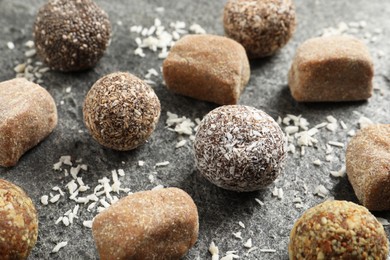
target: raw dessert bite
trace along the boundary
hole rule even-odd
[[[243,45],[250,59],[266,57],[274,54],[280,49],[285,46],[292,36],[295,30],[296,25],[295,12],[295,8],[292,0],[230,0],[225,4],[223,21],[225,34]]]
[[[346,157],[346,167],[348,178],[352,185],[356,195],[361,203],[370,210],[390,210],[390,124],[379,124],[365,127],[358,132],[349,142],[347,146]]]
[[[90,89],[85,99],[83,109],[84,121],[86,126],[94,139],[107,148],[123,151],[134,149],[146,142],[146,141],[154,131],[160,115],[160,103],[158,98],[152,88],[142,80],[129,73],[117,72],[105,76],[98,80]]]
[[[50,134],[57,125],[57,111],[55,103],[51,95],[42,87],[23,78],[0,82],[0,166],[8,167],[16,165],[22,155],[31,148],[35,146]]]
[[[119,260],[134,259],[179,259],[184,256],[197,240],[199,226],[197,208],[192,199],[187,193],[180,189],[176,188],[165,188],[157,190],[137,192],[121,199],[96,216],[93,222],[92,231],[99,253],[100,259],[105,260],[115,259]]]
[[[258,109],[252,107],[239,105],[227,105],[213,110],[204,117],[199,126],[196,135],[194,143],[196,165],[202,175],[212,183],[222,188],[240,192],[247,192],[261,189],[272,183],[278,176],[281,173],[286,155],[286,140],[284,135],[278,124],[266,113]]]
[[[19,187],[3,179],[0,179],[0,259],[26,259],[35,245],[38,235],[38,219],[36,210],[30,197]]]
[[[296,260],[303,259],[307,260],[344,259],[386,259],[389,248],[387,237],[383,227],[373,215],[364,207],[351,202],[343,201],[326,201],[305,211],[301,217],[296,221],[290,234],[289,251],[289,260]]]
[[[303,43],[297,50],[288,75],[289,88],[294,99],[300,102],[326,102],[349,101],[365,100],[372,96],[372,81],[374,72],[372,59],[367,48],[363,42],[352,36],[328,36],[310,39]]]
[[[176,93],[197,99],[216,103],[221,105],[228,104],[236,104],[241,94],[249,80],[250,74],[249,62],[244,49],[240,44],[226,37],[211,35],[187,35],[177,41],[170,51],[163,63],[163,74],[166,86],[170,90]]]
[[[94,67],[103,55],[109,44],[111,30],[111,26],[107,15],[93,0],[49,0],[38,12],[34,26],[34,38],[37,52],[47,65],[54,70],[67,71],[76,71],[85,70]]]

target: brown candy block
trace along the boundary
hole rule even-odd
[[[372,79],[374,74],[373,63],[367,47],[359,40],[351,36],[330,36],[310,39],[303,43],[297,50],[290,69],[288,77],[288,81],[291,93],[295,100],[305,102],[328,102],[365,100],[372,96]]]
[[[249,80],[250,72],[249,62],[244,49],[240,44],[226,37],[210,35],[187,35],[179,40],[171,49],[169,54],[163,63],[163,74],[167,88],[179,94],[206,101],[213,102],[219,104],[236,104],[242,92]]]
[[[7,167],[16,165],[20,157],[28,150],[35,146],[51,133],[57,124],[57,111],[55,103],[51,95],[43,88],[38,85],[21,78],[0,82],[0,165]]]
[[[362,129],[352,138],[348,144],[346,154],[346,168],[348,177],[359,200],[364,206],[371,210],[390,210],[390,124],[380,124],[366,127]]]
[[[289,251],[289,260],[315,260],[338,259],[386,259],[389,251],[389,246],[387,237],[383,227],[375,217],[364,207],[351,202],[343,201],[326,201],[307,210],[303,214],[295,223],[290,234]]]
[[[184,256],[197,240],[198,232],[198,215],[197,208],[192,199],[187,193],[180,189],[176,188],[166,188],[157,190],[138,192],[121,199],[102,212],[97,215],[93,222],[92,230],[101,260],[112,259],[122,260],[129,259],[179,259]]]
[[[38,220],[36,210],[31,199],[28,196],[21,188],[5,180],[0,179],[0,259],[26,259],[37,241],[38,231]]]

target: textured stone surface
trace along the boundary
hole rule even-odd
[[[29,259],[97,259],[98,255],[90,230],[82,225],[82,220],[90,220],[94,215],[86,211],[85,205],[80,208],[79,218],[69,227],[54,224],[59,216],[75,206],[74,202],[64,198],[55,204],[44,206],[39,202],[41,195],[49,195],[53,186],[63,187],[72,179],[52,170],[53,163],[57,162],[61,155],[71,155],[73,160],[82,158],[89,167],[88,171],[80,174],[85,182],[94,187],[99,179],[110,174],[113,169],[123,168],[127,174],[122,180],[122,186],[137,191],[150,189],[158,184],[180,187],[191,195],[198,207],[200,224],[199,239],[185,259],[211,259],[207,248],[213,240],[219,248],[221,257],[227,250],[238,250],[238,254],[243,257],[248,250],[242,246],[250,237],[254,247],[276,249],[276,253],[265,253],[255,249],[246,259],[288,259],[288,237],[295,220],[307,209],[323,201],[322,197],[312,194],[318,185],[324,185],[330,192],[329,197],[357,202],[353,190],[346,177],[336,178],[329,175],[329,171],[340,169],[345,159],[345,148],[334,148],[334,161],[325,163],[325,154],[323,149],[307,148],[305,156],[301,157],[299,153],[287,156],[285,173],[279,177],[277,182],[263,191],[245,194],[239,194],[220,189],[199,176],[195,166],[190,141],[182,148],[174,149],[179,135],[164,128],[168,111],[193,119],[202,117],[217,106],[212,104],[172,94],[163,86],[161,74],[153,79],[158,83],[154,88],[161,102],[162,114],[156,129],[147,143],[138,149],[128,152],[117,152],[104,148],[92,139],[83,124],[82,105],[85,96],[91,86],[102,76],[115,71],[128,71],[142,78],[151,67],[158,71],[162,63],[155,54],[145,50],[146,58],[134,56],[136,34],[128,32],[131,25],[152,26],[155,17],[159,17],[164,26],[169,27],[169,23],[179,20],[188,23],[197,22],[209,33],[223,35],[222,17],[224,1],[160,1],[155,0],[147,1],[108,1],[98,0],[98,4],[109,14],[113,29],[111,45],[94,70],[69,74],[50,72],[44,73],[42,84],[53,96],[57,104],[59,119],[58,126],[48,138],[24,155],[15,168],[0,168],[0,177],[9,180],[22,187],[36,204],[40,226],[38,242],[32,251]],[[238,104],[250,105],[263,110],[275,118],[288,114],[303,115],[313,126],[324,121],[327,114],[343,120],[349,129],[357,129],[358,112],[378,123],[390,123],[390,95],[389,22],[390,2],[374,0],[368,2],[363,0],[351,1],[322,0],[310,1],[296,0],[296,7],[298,26],[293,38],[280,52],[271,58],[256,61],[251,63],[251,78]],[[367,26],[363,29],[357,29],[357,35],[362,37],[367,33],[377,37],[377,41],[367,43],[375,64],[374,92],[369,101],[340,104],[297,104],[291,96],[287,84],[287,75],[296,47],[305,40],[316,36],[326,27],[337,27],[339,22],[358,22],[365,19]],[[0,82],[15,77],[14,66],[26,60],[24,43],[32,38],[32,30],[35,14],[44,1],[0,0],[0,70]],[[340,132],[333,133],[323,129],[317,137],[322,145],[328,140],[347,143],[348,137],[339,127]],[[68,241],[68,245],[55,254],[50,253],[56,244],[62,241]],[[284,199],[272,196],[272,192],[275,187],[284,189]],[[303,208],[296,208],[292,200],[297,196],[302,199]],[[153,168],[156,162],[171,161],[168,166]],[[311,164],[314,159],[321,159],[325,164],[319,167]],[[236,239],[231,232],[242,232],[243,240]],[[147,176],[156,170],[155,180],[152,184]],[[158,6],[165,6],[165,13],[159,13],[154,10]],[[382,212],[375,215],[390,219],[389,212]],[[12,51],[6,45],[10,40],[16,45]],[[137,160],[145,160],[145,167],[137,166]],[[262,200],[265,204],[261,207],[254,198]],[[238,225],[239,220],[245,224],[245,229]],[[390,236],[390,229],[388,225],[385,229]],[[377,28],[384,31],[376,35]],[[381,58],[377,56],[382,52],[386,54]],[[72,90],[67,93],[68,86]]]

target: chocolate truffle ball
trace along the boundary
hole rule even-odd
[[[83,111],[85,124],[93,137],[102,145],[109,148],[122,151],[133,149],[145,143],[154,130],[158,121],[160,114],[160,103],[158,98],[151,87],[142,80],[131,74],[122,72],[117,72],[105,76],[97,81],[88,92],[84,104]]]
[[[63,71],[76,71],[88,69],[94,67],[102,56],[109,44],[111,28],[108,16],[104,11],[91,0],[50,0],[40,9],[37,15],[34,28],[34,37],[37,52],[51,69]]]
[[[285,147],[286,141],[284,134],[278,125],[269,115],[262,111],[252,107],[240,105],[230,105],[220,107],[215,109],[205,116],[199,125],[194,143],[196,165],[202,175],[211,182],[220,187],[225,189],[242,192],[252,191],[261,189],[273,182],[278,176],[282,169],[286,155],[286,151]]]
[[[272,55],[286,44],[292,36],[295,30],[296,25],[295,16],[295,8],[292,0],[229,0],[225,6],[223,19],[225,34],[243,45],[247,52],[249,58],[259,58]]]
[[[387,237],[383,227],[378,221],[365,207],[346,201],[327,201],[309,209],[298,219],[294,225],[290,235],[289,250],[289,260],[310,259],[386,259],[389,251]]]
[[[32,201],[24,191],[19,187],[3,179],[0,179],[0,259],[27,259],[28,256],[32,248],[34,247],[37,240],[38,232],[38,220],[35,208]]]

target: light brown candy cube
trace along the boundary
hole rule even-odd
[[[55,103],[51,95],[45,89],[38,85],[28,81],[23,78],[0,82],[0,166],[5,166],[7,167],[16,165],[20,157],[28,150],[35,146],[51,133],[57,124],[57,111]]]
[[[346,155],[346,166],[347,174],[357,197],[362,204],[370,210],[390,210],[390,124],[380,124],[366,127],[360,130],[348,143]]]
[[[249,80],[250,74],[249,62],[245,50],[242,45],[226,37],[211,35],[187,35],[178,41],[171,49],[169,54],[163,63],[163,74],[167,88],[176,93],[197,99],[216,103],[221,105],[228,104],[236,104],[242,92]]]
[[[92,231],[99,253],[101,260],[110,260],[141,259],[145,260],[160,259],[179,259],[184,256],[197,240],[199,224],[197,208],[192,199],[187,193],[180,189],[176,188],[165,188],[157,190],[138,192],[127,196],[114,203],[107,209],[98,214],[93,222]]]
[[[326,102],[365,100],[372,96],[372,79],[374,74],[373,63],[367,47],[359,40],[351,36],[330,36],[310,39],[303,43],[297,50],[290,69],[288,77],[288,81],[291,93],[295,100],[302,102]]]

